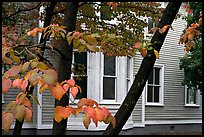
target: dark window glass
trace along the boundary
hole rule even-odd
[[[76,78],[78,77],[74,77],[76,85],[80,86],[82,90],[81,94],[79,91],[76,97],[76,99],[87,98],[87,76],[79,76],[81,77]]]
[[[153,100],[153,87],[152,86],[148,86],[147,100],[147,102],[152,102]]]
[[[153,70],[152,70],[149,76],[148,80],[148,84],[153,84]]]
[[[159,102],[159,88],[160,87],[156,86],[154,88],[154,102]]]
[[[101,2],[102,5],[106,5],[105,6],[101,6],[101,19],[104,20],[111,20],[111,13],[112,15],[111,11],[111,7],[106,4],[106,2]]]
[[[153,27],[153,23],[151,18],[148,18],[148,32],[151,33],[152,34],[154,32],[150,31],[152,32],[149,32]]]
[[[160,84],[159,80],[160,82],[160,68],[155,68],[155,83],[153,84],[158,85]]]
[[[83,65],[85,68],[85,72],[87,72],[87,54],[88,53],[84,52],[79,53],[75,52],[74,55],[74,63],[77,64]]]
[[[115,78],[110,78],[104,77],[103,80],[103,99],[115,99]]]
[[[115,57],[111,56],[111,57],[104,56],[104,75],[116,76],[115,75],[115,69],[116,65],[115,67],[116,62]]]

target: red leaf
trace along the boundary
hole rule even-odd
[[[86,106],[84,110],[84,113],[87,114],[88,117],[90,118],[94,117],[96,112],[94,108],[87,106]]]
[[[134,47],[137,49],[141,48],[140,47],[140,42],[138,42],[140,41],[136,42]]]
[[[75,84],[75,80],[73,79],[68,80],[66,81],[68,85],[69,84],[70,86],[74,86]]]
[[[143,58],[144,57],[145,57],[147,53],[147,49],[146,48],[142,48],[141,47],[140,52]]]
[[[7,79],[3,78],[2,81],[2,92],[4,95],[7,91],[8,93],[8,91],[10,88],[12,84],[12,81],[9,79]]]
[[[5,132],[8,133],[12,124],[14,120],[14,115],[12,113],[6,112],[2,114],[2,127]]]
[[[95,115],[98,121],[101,121],[99,122],[103,121],[104,117],[104,113],[101,108],[97,107],[95,108],[96,114]]]
[[[10,76],[12,77],[16,76],[19,72],[21,68],[21,66],[12,66],[9,70],[5,72],[4,77],[7,78]]]

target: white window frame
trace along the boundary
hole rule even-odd
[[[128,65],[128,57],[129,59],[129,66],[130,64],[129,68],[130,66],[129,70],[130,68],[129,73],[130,76],[128,76],[127,71],[128,71],[128,67],[126,64],[126,83],[129,85],[126,85],[127,91],[128,92],[131,86],[132,82],[132,68],[133,70],[132,65],[132,60],[133,60],[131,56],[126,56],[126,62]],[[128,77],[129,77],[129,78],[128,79]]]
[[[117,103],[117,94],[118,88],[117,90],[118,85],[117,87],[118,83],[117,85],[118,81],[118,57],[115,56],[115,64],[116,62],[115,67],[115,76],[110,76],[104,75],[104,56],[106,56],[102,54],[101,59],[101,85],[100,83],[101,87],[100,85],[101,90],[100,95],[100,103],[105,104],[110,104],[108,103],[112,104]],[[103,99],[103,80],[104,76],[106,77],[115,78],[115,98],[113,99]]]
[[[147,102],[147,96],[148,90],[147,92],[148,86],[148,80],[146,83],[145,89],[146,93],[145,91],[146,95],[145,104],[147,106],[164,106],[164,100],[163,102],[164,98],[164,65],[160,64],[156,64],[155,63],[154,68],[157,67],[155,68],[160,68],[160,76],[159,77],[160,81],[160,85],[159,98],[159,102],[158,103],[156,102]]]
[[[190,107],[199,107],[200,105],[200,91],[198,88],[195,92],[197,93],[195,93],[196,97],[196,103],[188,103],[187,98],[187,94],[188,96],[187,91],[188,88],[185,84],[185,105],[183,106]]]

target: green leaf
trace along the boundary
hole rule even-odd
[[[12,108],[12,112],[15,118],[21,122],[22,122],[23,119],[25,115],[26,109],[25,111],[25,106],[23,105],[16,105]]]
[[[29,96],[33,99],[34,103],[35,103],[40,106],[41,109],[41,106],[39,102],[38,98],[30,94],[27,95]]]

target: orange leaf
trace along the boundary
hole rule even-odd
[[[15,88],[15,87],[20,88],[22,83],[22,79],[15,79],[13,82],[12,86]]]
[[[194,36],[192,33],[188,35],[188,39],[191,40],[195,37]]]
[[[83,99],[80,99],[77,105],[79,108],[80,108],[85,105],[88,104],[89,100],[85,98],[81,98]]]
[[[88,129],[89,126],[91,121],[89,117],[86,115],[84,115],[83,119],[83,123],[86,129]]]
[[[46,90],[47,87],[48,89],[48,84],[42,84],[40,87],[40,92],[39,90],[40,95],[44,90]]]
[[[52,96],[56,99],[60,100],[65,93],[66,93],[62,86],[58,84],[55,86],[57,87],[53,86],[49,86],[50,92]]]
[[[74,110],[73,108],[72,114],[75,116],[77,116],[79,112],[81,112],[85,109],[83,108],[75,108]]]
[[[2,127],[5,132],[8,133],[12,124],[14,120],[14,115],[12,113],[6,112],[2,114]]]
[[[27,80],[23,80],[22,84],[21,85],[21,89],[25,92],[26,92],[26,88],[28,84],[28,81]]]
[[[31,108],[31,104],[30,100],[26,97],[25,97],[22,102],[22,105],[27,106],[29,108]]]
[[[147,49],[146,48],[142,48],[141,47],[140,52],[143,58],[144,57],[145,57],[147,53]]]
[[[68,85],[70,84],[64,84],[63,87],[66,92],[67,92],[70,86]]]
[[[167,29],[169,25],[165,25],[162,29],[163,34],[165,32],[166,32]]]
[[[25,116],[24,117],[27,122],[31,122],[30,121],[32,117],[32,110],[28,108],[26,108],[25,111]]]
[[[76,96],[78,92],[78,88],[76,87],[72,87],[70,92],[75,99],[76,97]]]
[[[22,92],[20,92],[16,97],[16,102],[15,100],[16,104],[21,104],[24,99],[26,96],[27,95]]]
[[[61,114],[60,116],[60,111],[62,108],[62,106],[56,106],[54,109],[54,117],[55,121],[59,123],[62,119]]]
[[[66,106],[68,107],[63,107],[60,109],[60,113],[61,117],[65,119],[69,117],[73,110],[74,109],[70,106]]]
[[[7,79],[3,78],[2,81],[2,93],[4,94],[9,91],[10,88],[12,84],[12,81],[9,79]]]

